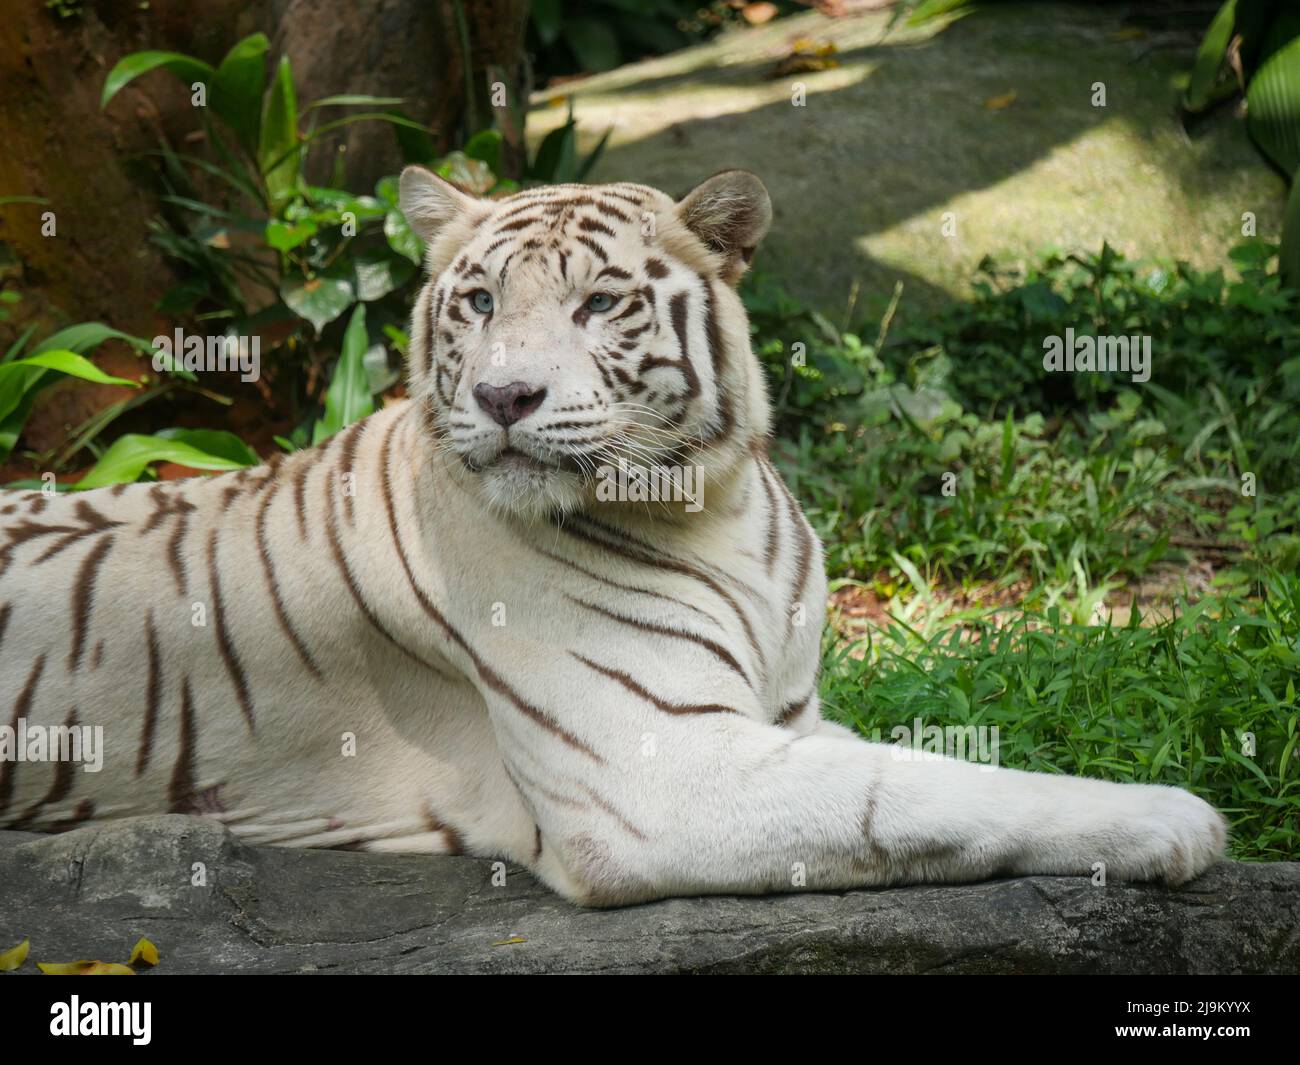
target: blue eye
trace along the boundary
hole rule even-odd
[[[585,303],[585,308],[594,313],[601,313],[610,310],[617,302],[614,296],[608,293],[599,292],[590,296]]]
[[[475,311],[485,315],[492,313],[494,305],[492,295],[485,290],[479,289],[471,293],[469,297],[470,302]]]

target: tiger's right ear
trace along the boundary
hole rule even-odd
[[[431,243],[441,229],[450,222],[458,218],[474,217],[482,214],[480,201],[462,192],[450,183],[422,167],[413,164],[402,171],[399,184],[399,205],[409,225],[426,244]]]

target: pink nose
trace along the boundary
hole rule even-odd
[[[526,417],[540,407],[547,393],[545,388],[535,389],[522,382],[515,382],[505,386],[496,386],[481,382],[473,387],[473,394],[480,407],[501,426],[507,428]]]

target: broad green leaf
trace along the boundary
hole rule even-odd
[[[545,136],[538,148],[530,172],[531,178],[554,183],[566,183],[575,180],[576,166],[575,124],[571,117],[565,124]]]
[[[317,334],[329,323],[343,314],[356,298],[352,282],[344,278],[319,276],[309,280],[289,279],[281,284],[280,294],[285,303],[295,314],[311,323]]]
[[[1183,105],[1186,110],[1196,112],[1206,108],[1223,94],[1220,90],[1221,75],[1228,46],[1234,31],[1237,0],[1226,0],[1215,17],[1200,44],[1183,98]],[[1232,82],[1226,87],[1231,90]]]
[[[360,301],[369,302],[381,299],[410,279],[415,269],[414,265],[405,258],[396,258],[389,254],[379,258],[359,258],[355,261],[356,281],[356,298]]]
[[[501,161],[503,141],[501,131],[494,129],[485,129],[475,134],[464,146],[463,154],[470,159],[477,160],[487,165],[493,174],[500,178],[502,171]]]
[[[255,33],[236,43],[223,59],[217,70],[213,83],[210,102],[214,111],[230,128],[247,151],[254,154],[258,147],[262,104],[266,86],[266,55],[269,45],[267,37],[261,33]]]
[[[280,252],[286,252],[297,247],[316,234],[318,227],[316,222],[309,220],[290,224],[277,220],[271,220],[266,226],[264,239],[269,246]]]
[[[160,67],[166,69],[188,85],[197,82],[211,83],[215,78],[217,71],[208,64],[193,57],[178,53],[165,51],[142,51],[129,54],[119,61],[110,72],[105,81],[101,97],[101,108],[105,107],[116,94],[129,82],[146,73]]]
[[[342,347],[326,397],[324,414],[313,427],[312,444],[317,444],[349,425],[373,412],[374,404],[370,391],[364,361],[368,345],[364,304],[359,304],[353,313],[344,336]]]
[[[487,194],[496,183],[496,177],[488,163],[468,156],[463,152],[453,151],[437,163],[434,170],[437,174],[469,194],[478,196]]]
[[[399,209],[393,208],[384,218],[384,232],[390,246],[395,251],[409,259],[417,265],[421,263],[424,255],[424,244],[417,234],[412,230]]]
[[[273,202],[278,202],[291,195],[297,184],[300,162],[297,103],[291,68],[288,57],[282,57],[271,85],[266,95],[259,136],[258,162]]]
[[[1248,126],[1251,135],[1273,162],[1290,175],[1300,169],[1300,31],[1266,57],[1256,71],[1247,88]],[[1295,25],[1300,30],[1300,18],[1296,18]],[[1279,22],[1287,21],[1284,16]]]
[[[1284,212],[1281,245],[1279,256],[1279,268],[1288,286],[1293,289],[1300,289],[1300,169],[1293,175],[1290,192]]]
[[[244,468],[256,463],[234,460],[226,456],[212,454],[179,439],[168,439],[160,435],[127,434],[116,440],[83,478],[74,486],[78,490],[88,490],[118,483],[128,483],[136,481],[147,466],[157,462],[171,462],[202,470],[226,471]]]
[[[255,451],[236,435],[225,430],[172,428],[159,431],[155,436],[168,440],[177,441],[219,458],[225,458],[241,466],[255,466],[260,464],[261,460]]]

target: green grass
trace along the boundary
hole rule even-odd
[[[1300,711],[1295,691],[1300,669],[1300,577],[1269,574],[1249,598],[1240,590],[1209,596],[1160,622],[1121,627],[1079,625],[1062,620],[1061,611],[1020,612],[998,623],[974,613],[952,617],[928,635],[900,622],[852,641],[829,636],[823,659],[823,715],[887,742],[895,725],[997,726],[1001,766],[1133,782],[1186,786],[1215,806],[1231,820],[1233,857],[1278,860],[1300,855],[1300,779],[1297,774]]]
[[[987,262],[973,301],[906,331],[890,331],[895,305],[856,329],[833,324],[758,278],[747,294],[757,349],[774,384],[778,421],[774,454],[826,544],[831,585],[886,589],[893,619],[875,627],[842,619],[827,632],[821,685],[826,715],[887,742],[895,725],[997,726],[1002,766],[1187,787],[1217,806],[1233,823],[1233,857],[1272,860],[1300,857],[1300,761],[1296,685],[1300,669],[1300,328],[1295,299],[1269,270],[1274,249],[1256,242],[1234,250],[1241,279],[1174,266],[1129,264],[1105,247],[1097,256],[1051,257],[1027,270],[1005,271]],[[1151,380],[1043,373],[1042,339],[1070,328],[1078,334],[1149,334],[1156,352]],[[1197,557],[1214,565],[1214,592],[1196,602],[1170,601],[1121,627],[1090,624],[1094,607],[1157,569],[1176,575]],[[945,612],[954,590],[975,585],[1028,588],[1017,606]]]

